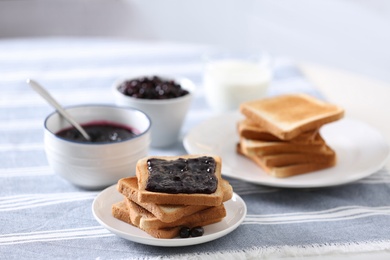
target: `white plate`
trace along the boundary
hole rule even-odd
[[[219,115],[207,120],[190,130],[183,140],[184,146],[187,152],[194,154],[204,153],[215,154],[221,156],[223,162],[222,171],[224,175],[254,183],[259,184],[277,187],[302,188],[334,186],[355,181],[368,176],[381,169],[385,164],[389,156],[389,147],[385,139],[379,132],[368,125],[359,121],[345,118],[335,122],[324,125],[321,129],[321,134],[329,146],[333,148],[337,155],[337,163],[335,167],[314,172],[281,179],[269,176],[263,170],[250,160],[236,153],[236,145],[239,139],[236,128],[238,122],[243,116],[236,112]]]
[[[204,235],[200,237],[164,239],[158,239],[151,236],[142,230],[113,217],[111,213],[111,206],[115,203],[121,201],[123,197],[116,189],[116,185],[114,185],[102,191],[95,199],[92,205],[93,214],[96,220],[103,226],[113,233],[121,237],[131,241],[144,244],[158,246],[173,247],[193,245],[203,243],[217,239],[229,233],[238,227],[246,216],[247,209],[245,203],[240,196],[234,193],[232,199],[224,203],[226,209],[227,215],[221,222],[205,226],[204,227]]]

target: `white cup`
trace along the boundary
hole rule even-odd
[[[272,72],[270,58],[267,54],[263,53],[227,52],[221,52],[205,55],[204,59],[205,64],[203,78],[203,85],[206,99],[210,107],[216,112],[220,113],[239,109],[240,104],[247,101],[264,98],[267,94],[268,87],[272,78]]]
[[[141,110],[149,116],[151,120],[151,146],[157,148],[167,147],[178,142],[182,125],[190,106],[195,90],[195,85],[189,79],[183,78],[176,78],[161,76],[160,78],[168,80],[173,80],[181,85],[181,87],[190,93],[180,97],[167,99],[144,99],[127,96],[120,92],[118,88],[120,84],[127,80],[135,79],[136,77],[127,78],[116,81],[113,85],[113,91],[115,99],[115,103],[119,106],[132,107]]]
[[[80,106],[67,107],[66,110],[76,121],[83,125],[93,122],[110,122],[117,124],[124,125],[136,130],[140,133],[132,138],[117,142],[105,143],[92,143],[88,142],[82,143],[66,139],[55,134],[61,130],[70,127],[69,123],[57,112],[48,115],[44,124],[44,142],[45,150],[48,162],[54,172],[75,185],[87,189],[101,189],[114,184],[120,179],[126,177],[135,176],[136,161],[148,155],[149,151],[150,137],[150,129],[151,123],[149,118],[142,112],[138,110],[107,105],[78,105]]]

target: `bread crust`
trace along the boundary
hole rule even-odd
[[[241,137],[239,142],[242,150],[244,154],[253,155],[259,155],[263,156],[268,155],[272,155],[284,153],[313,153],[322,154],[327,151],[326,143],[318,132],[316,135],[316,140],[309,143],[297,143],[285,142],[265,141],[253,140]]]
[[[168,228],[154,229],[143,229],[139,226],[139,222],[131,222],[131,212],[127,206],[126,201],[121,201],[112,205],[112,215],[116,218],[127,223],[139,228],[155,238],[163,238],[168,239],[173,238],[178,236],[182,226],[177,226]],[[224,218],[213,218],[202,221],[198,221],[193,223],[187,227],[191,228],[197,226],[205,226],[219,222]]]
[[[136,174],[138,181],[138,198],[139,202],[143,203],[170,204],[193,205],[216,206],[221,205],[223,198],[223,190],[221,172],[222,162],[220,157],[215,155],[184,155],[180,156],[151,156],[141,159],[137,162],[136,169]],[[148,159],[154,158],[166,160],[176,160],[180,158],[185,159],[203,157],[201,156],[206,156],[213,157],[216,163],[215,175],[218,181],[217,188],[215,192],[210,194],[196,193],[188,194],[182,193],[174,194],[159,192],[152,192],[146,190],[146,185],[149,177],[149,173],[147,163]]]
[[[208,208],[210,206],[200,205],[171,205],[151,203],[144,203],[139,201],[138,196],[139,191],[137,177],[127,177],[119,180],[117,186],[118,191],[122,194],[129,199],[133,201],[152,213],[155,217],[164,222],[168,223],[173,222],[185,216],[190,215],[198,211]],[[233,194],[233,190],[231,186],[228,181],[222,179],[223,195],[222,203],[231,199]]]
[[[318,129],[311,130],[303,133],[290,140],[284,140],[279,138],[260,126],[247,119],[243,119],[237,123],[237,128],[239,136],[248,139],[255,140],[273,142],[271,141],[278,142],[303,143],[309,143],[316,142],[316,138],[318,133]]]
[[[335,165],[336,161],[335,157],[334,160],[332,160],[327,163],[304,163],[289,165],[278,167],[263,167],[269,175],[279,178],[284,178],[293,176],[307,173],[324,169],[329,168]],[[258,159],[260,158],[256,157],[252,159],[257,163],[259,164],[263,163]]]
[[[190,215],[185,216],[175,221],[169,223],[163,222],[156,217],[150,212],[136,203],[126,198],[125,198],[127,206],[130,211],[130,218],[133,223],[138,223],[138,225],[142,230],[149,229],[155,229],[170,228],[178,226],[193,226],[200,222],[204,222],[210,219],[218,219],[226,217],[226,211],[224,205],[222,204],[218,206],[211,207],[201,210]]]
[[[240,105],[240,111],[251,121],[265,129],[272,134],[283,140],[290,140],[307,131],[318,129],[323,125],[338,120],[344,116],[344,111],[341,107],[331,104],[322,101],[306,94],[293,94],[289,95],[282,95],[275,97],[254,101],[247,102]]]
[[[139,228],[136,224],[131,221],[130,217],[130,213],[125,201],[121,201],[112,205],[112,215],[116,218],[122,221],[138,228]],[[173,227],[175,228],[171,228],[156,230],[158,229],[152,230],[143,230],[146,232],[150,235],[156,238],[167,238],[167,239],[176,237],[179,233],[181,227]]]
[[[264,163],[268,167],[279,167],[286,166],[294,164],[309,163],[319,163],[317,164],[327,163],[334,160],[336,156],[335,152],[329,148],[331,150],[320,154],[312,153],[291,153],[272,155],[264,156],[260,157]]]
[[[253,155],[245,154],[241,148],[239,144],[237,146],[237,152],[251,160],[259,166],[269,175],[278,178],[284,178],[311,172],[324,169],[329,168],[335,165],[337,160],[336,154],[331,152],[329,156],[323,159],[325,161],[299,161],[301,160],[294,161],[292,160],[287,163],[285,162],[281,163],[279,162],[280,165],[273,165],[268,163],[268,166],[267,161],[263,156],[259,155]]]

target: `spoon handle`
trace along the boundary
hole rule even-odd
[[[42,86],[35,81],[28,78],[27,82],[32,88],[54,107],[58,110],[60,114],[78,130],[83,136],[85,138],[88,140],[91,140],[90,136],[85,131],[62,107]]]

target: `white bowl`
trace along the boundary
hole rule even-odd
[[[137,131],[137,136],[119,142],[103,143],[83,143],[70,140],[55,135],[61,130],[70,127],[69,123],[55,111],[46,118],[44,125],[44,140],[45,150],[48,161],[54,172],[58,174],[75,185],[88,189],[100,189],[116,183],[121,178],[135,176],[135,165],[138,160],[148,155],[150,140],[150,131],[151,123],[149,117],[143,112],[133,108],[124,108],[106,105],[84,105],[65,108],[68,112],[78,122],[82,125],[87,123],[103,121],[124,125]]]
[[[158,100],[154,99],[144,99],[127,96],[120,92],[117,88],[125,81],[139,78],[141,77],[132,77],[119,79],[113,84],[112,89],[115,99],[115,101],[118,106],[131,107],[138,109],[146,113],[150,118],[152,122],[151,133],[151,146],[156,147],[166,147],[174,144],[178,142],[182,125],[191,103],[195,89],[193,82],[186,78],[179,78],[163,76],[158,76],[165,80],[173,80],[181,85],[181,87],[189,92],[189,93],[183,96],[175,98]],[[151,77],[152,75],[141,76],[144,77]]]

